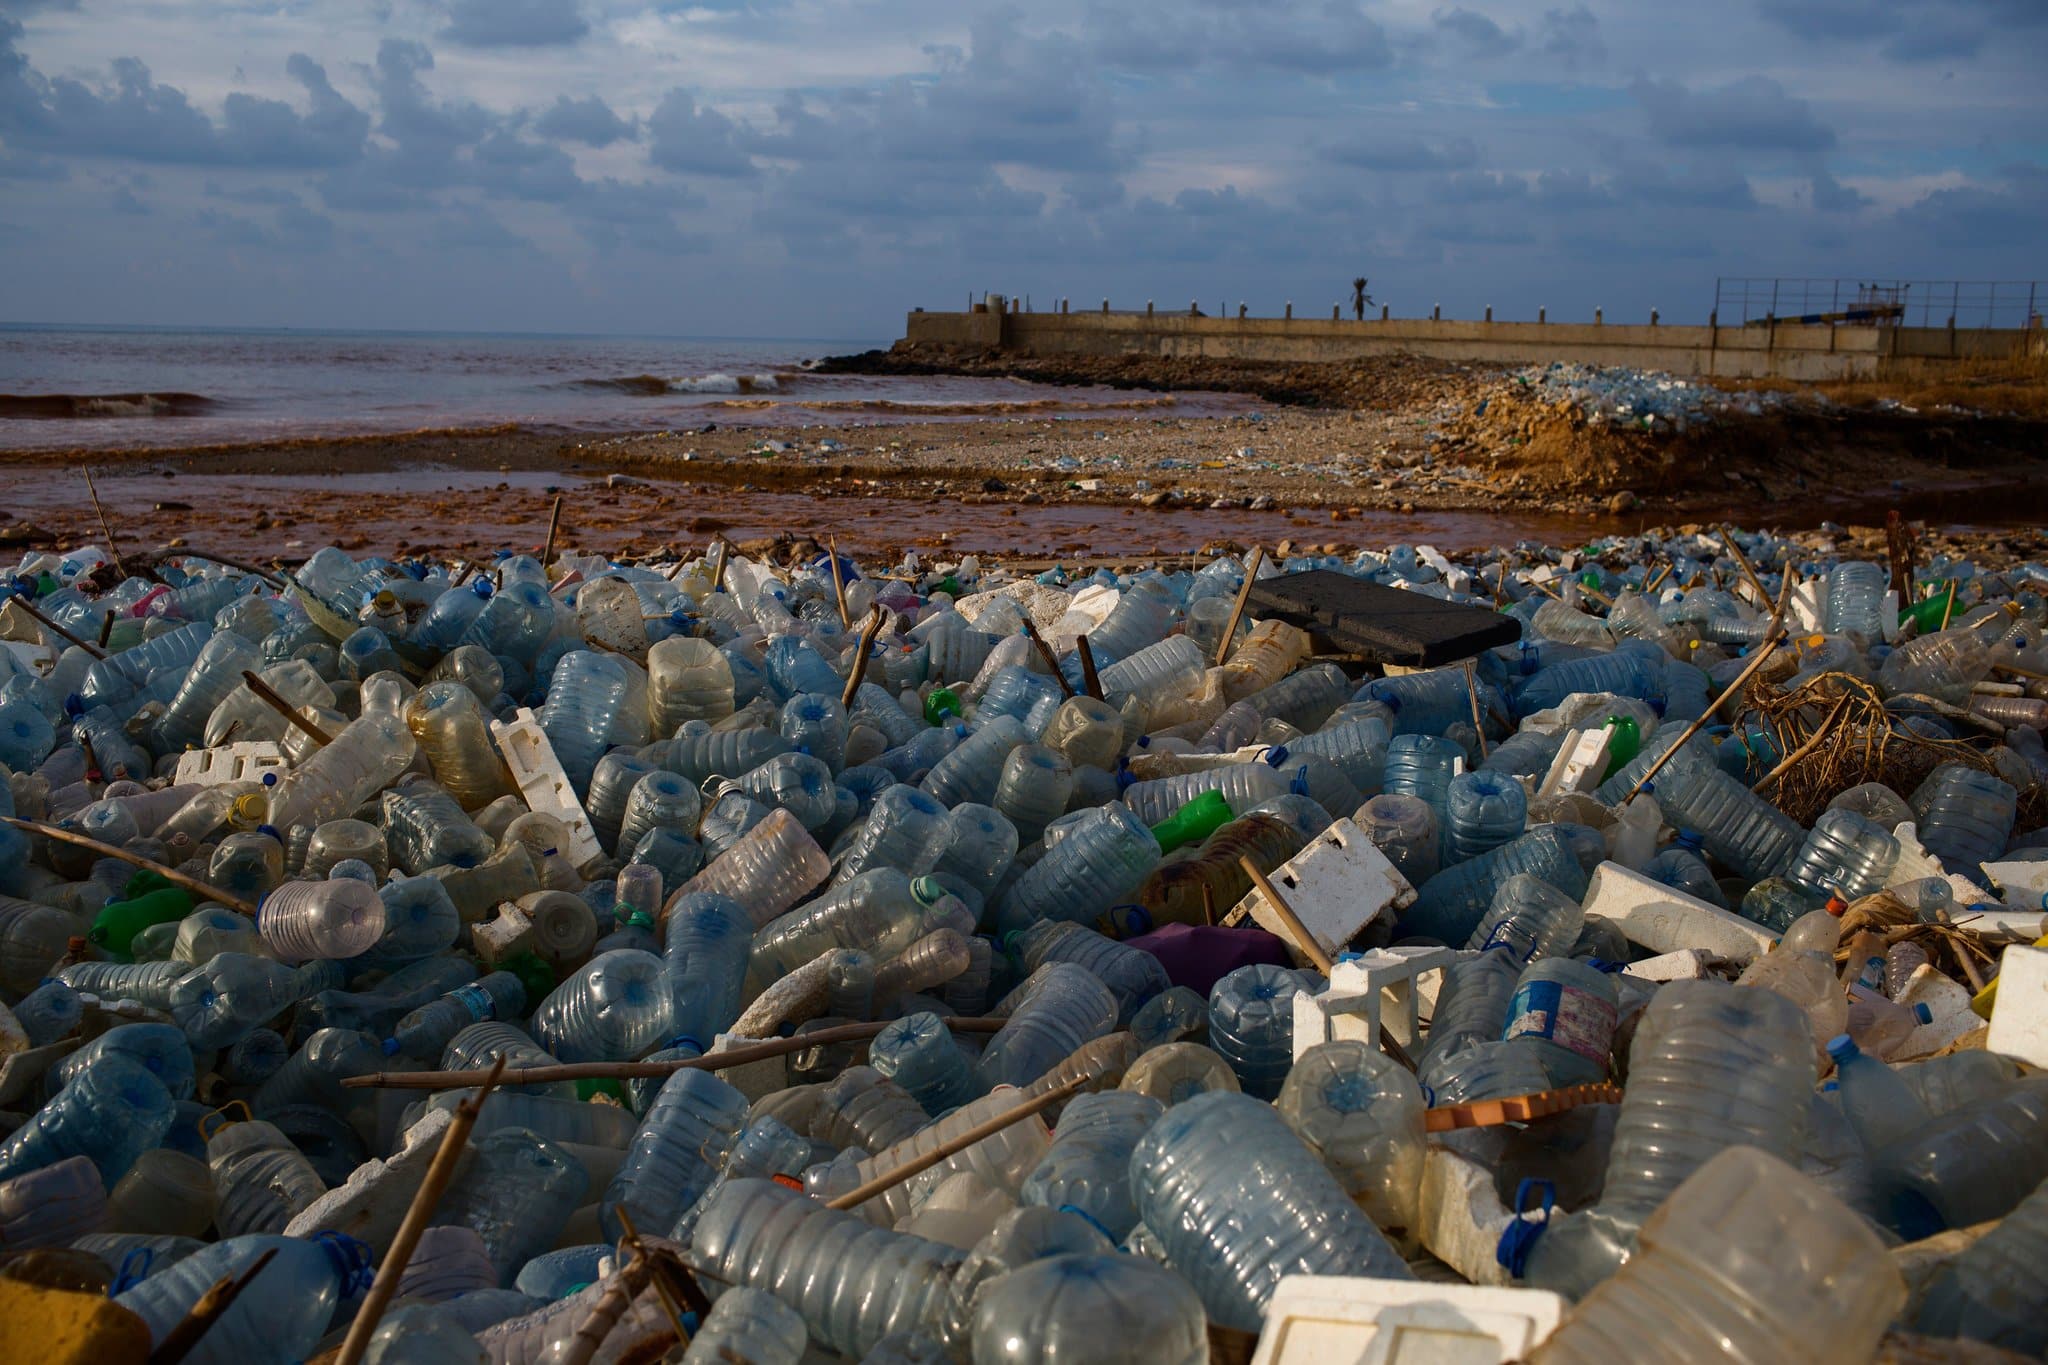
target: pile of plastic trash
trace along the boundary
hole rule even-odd
[[[1637,427],[1649,430],[1681,430],[1733,413],[1754,417],[1794,399],[1790,393],[1763,391],[1730,391],[1663,372],[1627,367],[1555,362],[1523,369],[1505,381],[1515,396],[1546,404],[1570,406],[1589,424]]]
[[[1260,566],[1264,574],[1330,569],[1514,616],[1522,641],[1451,668],[1360,676],[1285,620],[1242,613],[1245,567],[1021,578],[980,563],[774,566],[722,552],[667,564],[508,555],[479,571],[320,550],[287,579],[174,554],[126,578],[97,550],[26,558],[0,608],[0,1310],[0,1338],[49,1360],[137,1361],[168,1345],[189,1362],[391,1361],[1198,1361],[1243,1332],[1273,1361],[1448,1322],[1532,1361],[1870,1360],[1888,1331],[2048,1350],[2048,1014],[2043,1007],[2048,569],[1933,563],[1909,583],[1763,535],[1500,549],[1454,560],[1425,548]]]

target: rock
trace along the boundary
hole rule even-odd
[[[1607,510],[1610,515],[1622,515],[1638,508],[1642,502],[1632,491],[1624,490],[1616,493],[1608,500]]]
[[[1008,486],[1001,478],[991,477],[982,481],[981,491],[989,493],[1000,493],[1008,491]]]
[[[1171,497],[1170,492],[1160,491],[1142,494],[1137,500],[1142,505],[1148,507],[1157,507],[1168,501]]]
[[[1253,511],[1266,511],[1275,510],[1277,506],[1276,500],[1269,495],[1262,494],[1253,498],[1247,505],[1247,509]]]

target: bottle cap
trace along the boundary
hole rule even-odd
[[[1919,1002],[1912,1007],[1915,1015],[1922,1025],[1932,1023],[1933,1017],[1931,1008],[1926,1002]]]
[[[399,1053],[401,1045],[395,1037],[383,1039],[380,1048],[384,1056],[394,1056]]]
[[[1829,1057],[1839,1063],[1860,1055],[1860,1051],[1849,1034],[1844,1033],[1831,1038],[1825,1047]]]

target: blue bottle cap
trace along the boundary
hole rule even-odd
[[[383,1039],[380,1045],[380,1049],[385,1056],[394,1056],[399,1053],[401,1045],[395,1037]]]
[[[1917,1003],[1912,1007],[1915,1015],[1921,1024],[1930,1024],[1933,1019],[1931,1008],[1927,1003]]]
[[[1860,1051],[1849,1034],[1844,1033],[1831,1038],[1826,1046],[1827,1054],[1839,1064],[1860,1055]]]

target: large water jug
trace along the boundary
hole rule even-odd
[[[1262,963],[1237,968],[1217,981],[1209,996],[1209,1043],[1232,1067],[1244,1092],[1269,1100],[1277,1096],[1292,1062],[1294,998],[1305,987],[1301,975],[1293,970]]]
[[[707,1190],[748,1118],[748,1100],[739,1091],[709,1072],[687,1069],[673,1073],[658,1092],[600,1204],[600,1223],[610,1241],[624,1235],[620,1210],[629,1212],[636,1227],[667,1229]]]
[[[1424,1095],[1413,1074],[1374,1047],[1355,1040],[1336,1040],[1315,1045],[1297,1059],[1281,1088],[1275,1108],[1299,1138],[1317,1153],[1345,1190],[1381,1229],[1390,1232],[1418,1228],[1424,1153]]]

